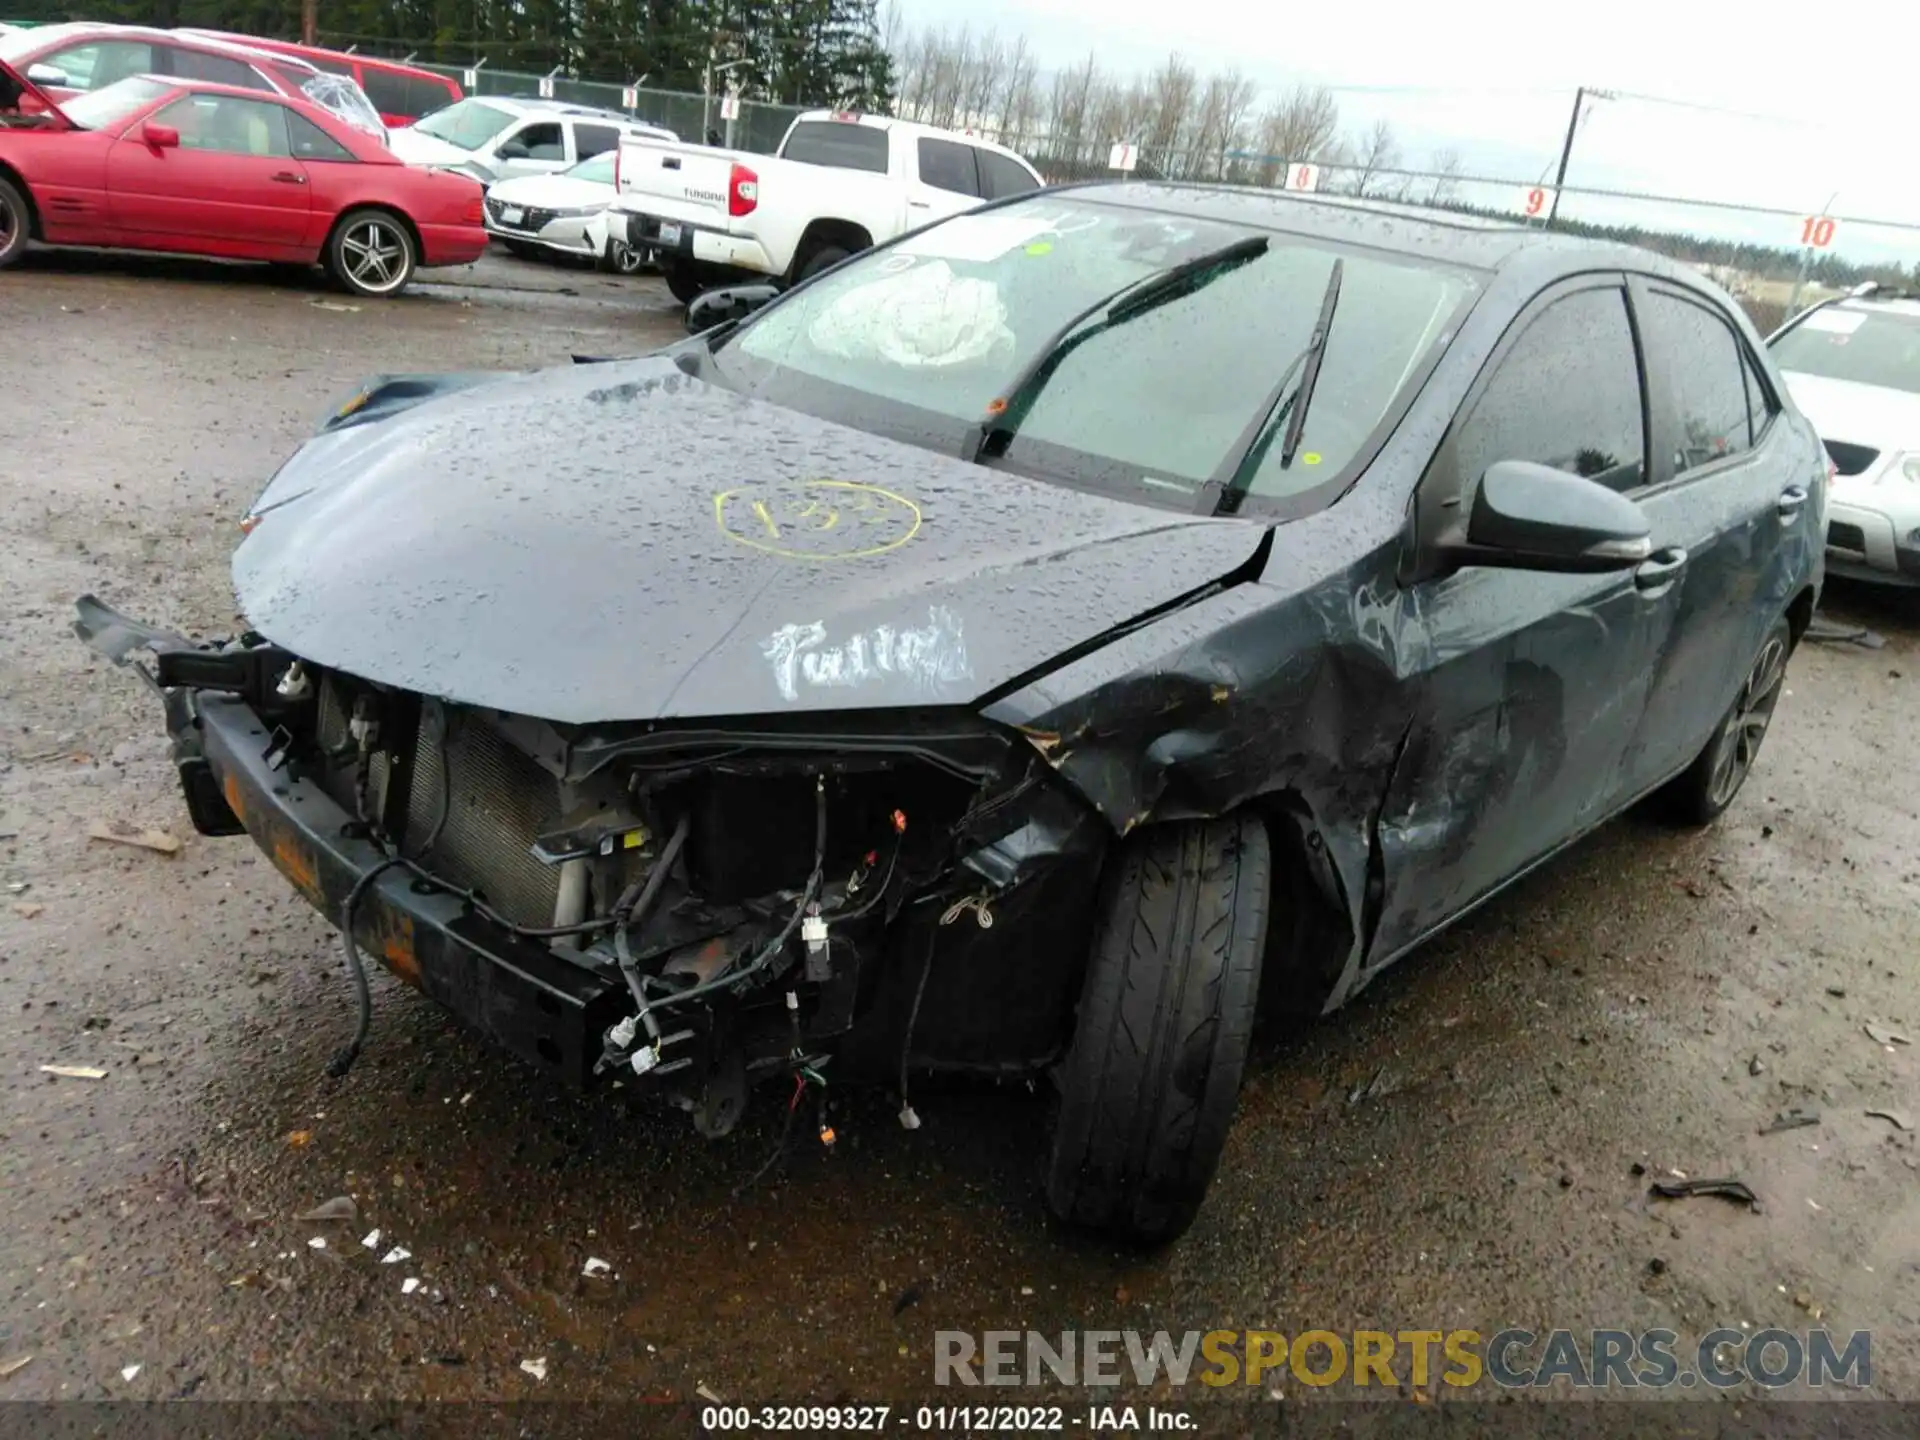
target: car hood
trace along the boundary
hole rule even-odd
[[[485,163],[478,155],[408,126],[390,130],[387,135],[388,148],[399,160],[412,165],[454,165],[469,164],[484,167]]]
[[[360,420],[317,435],[280,470],[256,504],[233,566],[236,591],[250,625],[299,656],[367,679],[462,703],[570,723],[967,704],[1046,669],[1126,623],[1251,568],[1265,530],[1249,520],[1196,518],[998,472],[734,394],[686,375],[667,358],[573,366],[487,381],[409,377],[405,409],[368,403]]]
[[[543,209],[556,209],[608,205],[616,194],[614,186],[562,175],[527,176],[498,182],[489,188],[489,197],[506,204]]]
[[[1787,371],[1782,372],[1793,399],[1823,439],[1868,446],[1884,453],[1894,451],[1920,451],[1920,396],[1896,389]]]

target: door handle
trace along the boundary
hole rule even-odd
[[[274,182],[293,184],[306,184],[306,177],[300,173],[288,171],[282,171],[274,174],[271,178]]]
[[[1634,580],[1636,587],[1643,591],[1659,591],[1670,585],[1684,569],[1688,560],[1687,551],[1681,547],[1675,546],[1661,549],[1634,570]]]
[[[1782,492],[1777,503],[1777,512],[1783,520],[1791,519],[1799,513],[1809,499],[1809,492],[1804,486],[1794,485]]]
[[[930,202],[908,200],[909,208],[920,209],[931,209]]]

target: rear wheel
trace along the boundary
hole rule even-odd
[[[1776,620],[1755,657],[1739,693],[1710,740],[1688,770],[1669,785],[1661,797],[1674,818],[1686,824],[1706,825],[1729,808],[1752,769],[1784,685],[1786,669],[1795,641],[1787,619]]]
[[[6,268],[19,260],[26,252],[31,235],[31,213],[23,193],[8,180],[0,179],[0,269]]]
[[[1256,1010],[1272,883],[1271,845],[1263,822],[1242,816],[1155,828],[1130,839],[1115,855],[1106,878],[1071,1051],[1055,1076],[1060,1094],[1046,1184],[1050,1205],[1061,1218],[1135,1244],[1157,1244],[1176,1238],[1191,1225],[1217,1167],[1235,1108]]]
[[[391,212],[367,209],[350,212],[337,225],[327,248],[328,268],[340,283],[355,294],[380,299],[400,293],[410,281],[418,258],[409,228]]]
[[[632,275],[637,273],[645,266],[645,256],[643,252],[631,248],[621,242],[614,242],[612,249],[612,267],[615,273],[622,275]]]
[[[840,245],[826,244],[813,251],[799,269],[797,279],[803,281],[837,264],[854,252]]]

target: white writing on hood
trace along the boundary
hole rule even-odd
[[[761,644],[763,652],[772,665],[775,681],[784,699],[797,701],[801,684],[816,688],[855,687],[877,680],[900,678],[921,691],[934,692],[942,686],[973,678],[966,652],[962,622],[945,606],[931,606],[926,627],[877,625],[833,646],[826,645],[826,626],[820,621],[783,626]]]

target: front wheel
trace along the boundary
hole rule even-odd
[[[0,270],[15,264],[26,253],[31,234],[31,219],[27,201],[18,188],[8,181],[0,178]]]
[[[1690,768],[1669,785],[1663,797],[1673,817],[1685,824],[1706,825],[1726,811],[1740,790],[1756,760],[1781,693],[1794,639],[1790,625],[1784,617],[1775,622],[1762,644],[1735,701]]]
[[[689,304],[707,287],[693,265],[684,262],[662,264],[662,275],[669,292],[676,301],[684,305]]]
[[[1059,1098],[1047,1175],[1048,1202],[1060,1218],[1130,1243],[1152,1245],[1173,1240],[1191,1225],[1217,1168],[1236,1105],[1255,1015],[1272,888],[1271,845],[1265,826],[1256,816],[1237,817],[1154,828],[1133,837],[1114,853],[1105,882],[1072,1047],[1056,1075]]]
[[[397,294],[409,283],[418,260],[413,239],[407,225],[391,213],[377,210],[360,210],[349,213],[337,225],[328,246],[328,268],[344,287],[358,295],[380,299]]]

